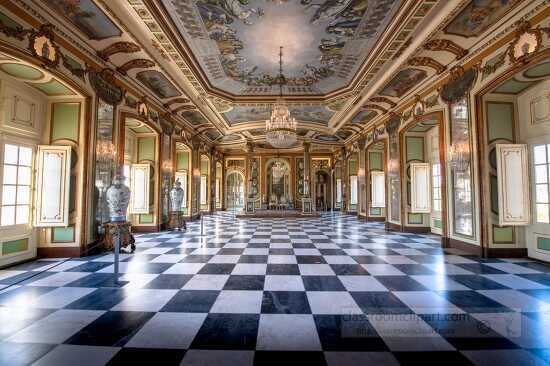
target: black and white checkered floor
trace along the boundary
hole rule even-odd
[[[436,237],[386,232],[381,224],[360,221],[352,216],[327,214],[315,219],[234,219],[231,213],[220,213],[204,219],[204,237],[200,237],[200,222],[191,223],[186,233],[158,233],[138,236],[136,254],[122,256],[120,286],[113,281],[113,254],[67,260],[41,260],[0,271],[0,365],[7,365],[198,365],[383,365],[412,364],[545,365],[550,361],[550,267],[524,259],[482,259],[442,250]]]

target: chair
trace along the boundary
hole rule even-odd
[[[277,196],[275,194],[271,194],[269,203],[268,208],[269,209],[273,209],[271,208],[277,209],[278,207],[278,203]]]
[[[288,209],[288,201],[286,197],[287,196],[281,196],[280,200],[278,205],[279,209],[283,210]]]

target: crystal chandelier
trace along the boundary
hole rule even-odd
[[[266,139],[269,144],[275,148],[288,148],[294,145],[297,141],[297,136],[296,132],[297,122],[290,114],[288,106],[284,103],[284,99],[282,97],[282,84],[284,79],[282,69],[282,48],[281,46],[279,55],[280,59],[279,64],[280,64],[279,85],[280,92],[279,97],[273,106],[270,120],[266,120]]]

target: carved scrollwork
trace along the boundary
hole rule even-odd
[[[362,110],[375,109],[381,111],[383,115],[384,114],[388,112],[388,110],[378,105],[374,104],[367,104],[362,107]]]
[[[121,66],[116,69],[122,74],[125,75],[132,69],[140,68],[140,69],[153,67],[156,64],[152,61],[147,59],[135,59],[127,62]]]
[[[111,56],[118,53],[133,53],[138,52],[142,49],[132,42],[120,41],[121,42],[116,42],[97,52],[98,56],[107,62]]]
[[[455,66],[450,71],[451,80],[440,89],[441,99],[447,103],[454,103],[466,96],[473,86],[477,78],[477,68],[473,67],[465,71],[462,66]]]
[[[37,58],[46,66],[54,68],[58,66],[60,59],[60,54],[59,47],[54,42],[54,38],[53,25],[49,24],[45,24],[40,27],[39,31],[30,30],[29,43],[28,48],[33,56]]]
[[[437,61],[432,58],[428,57],[415,57],[411,59],[409,59],[408,64],[411,66],[422,66],[429,67],[433,69],[439,74],[441,74],[444,70],[445,72],[446,67]]]
[[[22,28],[21,26],[11,27],[10,27],[5,24],[0,19],[0,32],[4,34],[8,37],[14,38],[23,41],[26,35],[32,32],[30,31],[32,30]]]
[[[375,103],[379,103],[379,102],[388,104],[390,107],[391,108],[397,107],[396,106],[397,104],[388,98],[380,96],[378,96],[370,98],[370,101]]]
[[[451,53],[455,55],[457,60],[459,60],[468,54],[468,51],[452,41],[447,39],[433,39],[424,44],[424,49],[432,51],[446,51]]]
[[[511,61],[514,63],[526,62],[530,56],[538,52],[541,48],[542,40],[541,30],[531,28],[530,22],[523,21],[516,23],[516,34],[514,40],[509,44],[508,53]]]
[[[164,103],[163,107],[167,108],[174,104],[183,104],[188,103],[191,101],[188,99],[183,97],[179,97],[168,101],[169,102]]]

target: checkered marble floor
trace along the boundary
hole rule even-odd
[[[385,232],[380,223],[367,223],[349,215],[327,214],[315,219],[235,219],[230,212],[204,217],[204,236],[200,237],[200,222],[193,222],[186,233],[166,232],[138,236],[136,254],[122,254],[120,285],[113,280],[113,254],[74,259],[39,260],[0,271],[0,365],[175,365],[416,365],[420,363],[452,365],[546,365],[550,358],[550,267],[525,259],[481,259],[441,249],[437,238],[432,236]]]

